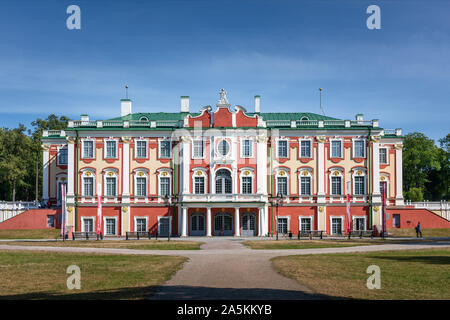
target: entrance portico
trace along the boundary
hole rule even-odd
[[[266,234],[265,221],[267,221],[266,212],[264,204],[233,205],[229,206],[222,204],[206,204],[202,205],[196,204],[189,204],[185,203],[180,206],[178,211],[179,231],[180,236],[184,237],[191,236],[246,236],[262,236]]]

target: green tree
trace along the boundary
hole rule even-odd
[[[404,139],[403,147],[403,174],[405,198],[409,200],[409,196],[417,197],[419,192],[415,189],[410,193],[409,191],[413,188],[420,189],[422,193],[426,198],[431,194],[427,190],[426,186],[430,181],[430,173],[434,170],[440,171],[441,165],[439,153],[439,148],[435,145],[433,140],[421,133],[415,132],[406,135]]]

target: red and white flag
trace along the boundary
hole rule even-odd
[[[101,233],[101,229],[102,211],[102,202],[101,189],[101,185],[100,182],[97,186],[98,205],[97,214],[97,220],[96,233],[99,235]]]

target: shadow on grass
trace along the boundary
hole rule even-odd
[[[32,292],[24,294],[8,295],[0,296],[1,300],[98,300],[139,299],[164,300],[312,300],[337,299],[342,300],[342,298],[315,294],[311,294],[299,291],[288,290],[253,288],[217,288],[190,286],[153,286],[151,287],[136,287],[77,293],[73,292],[67,294],[47,292]]]

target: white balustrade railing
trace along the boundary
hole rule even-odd
[[[39,208],[39,202],[35,201],[28,202],[18,201],[14,202],[4,201],[0,201],[0,222],[2,222],[18,215],[29,209],[35,209]]]
[[[409,200],[406,200],[405,203],[406,206],[413,206],[414,208],[421,209],[427,209],[431,211],[440,211],[440,215],[444,218],[448,220],[450,220],[450,203],[444,200],[440,201],[427,201],[427,200],[419,202],[413,202]]]

